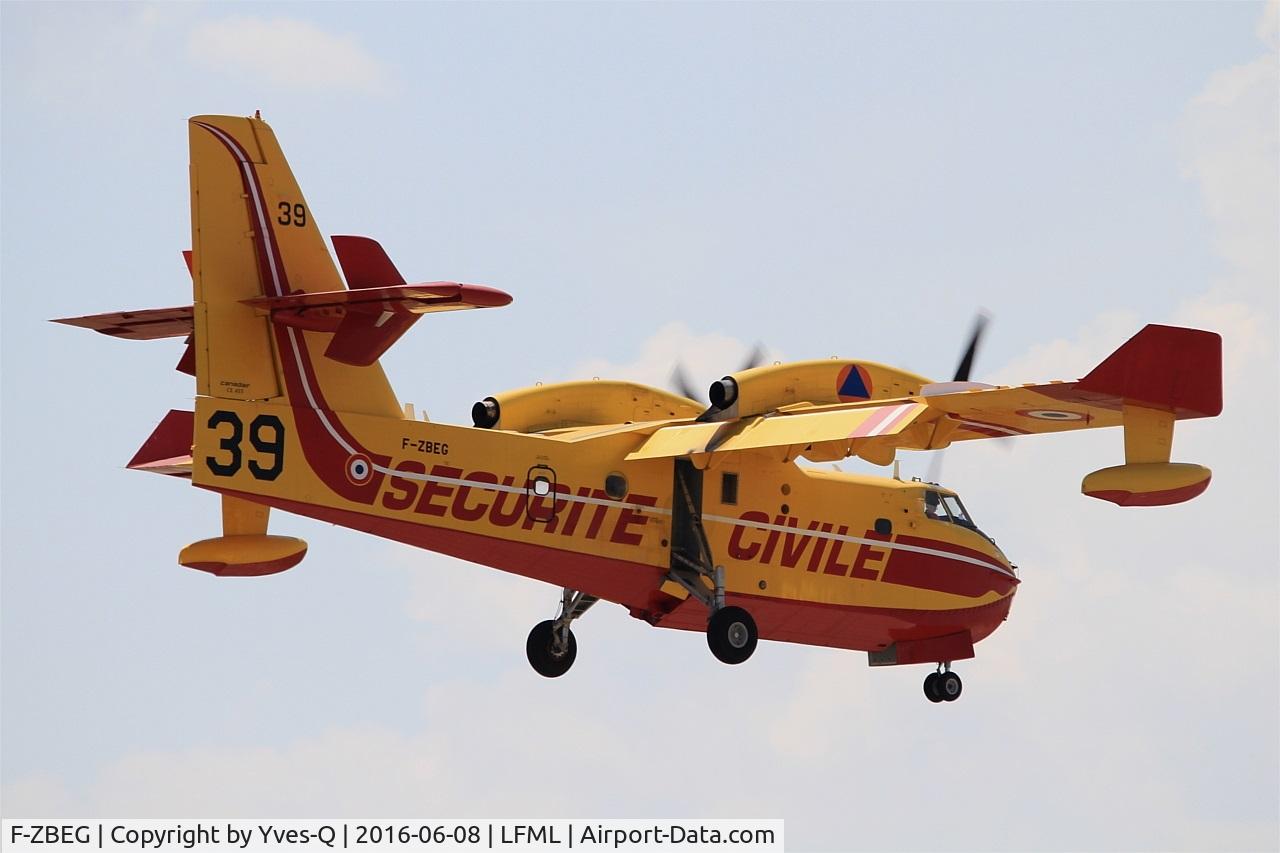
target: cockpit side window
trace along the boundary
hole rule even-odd
[[[924,504],[925,516],[932,519],[944,521],[949,521],[947,512],[942,503],[941,495],[937,491],[931,490],[926,490],[924,494]]]
[[[953,522],[968,527],[976,529],[976,526],[964,508],[958,497],[951,495],[944,495],[942,499],[943,506],[949,514]]]

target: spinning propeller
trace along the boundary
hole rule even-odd
[[[697,401],[701,401],[704,395],[694,389],[693,385],[682,362],[677,362],[670,379],[673,390],[685,397]],[[762,343],[757,342],[752,348],[739,368],[735,372],[741,372],[756,367],[761,366],[764,362],[766,351]],[[720,409],[713,403],[699,419],[705,418],[709,414]]]
[[[966,382],[970,381],[971,370],[983,335],[991,317],[985,312],[980,311],[976,316],[967,345],[958,364],[952,381],[961,382]],[[934,451],[924,478],[926,482],[939,483],[944,450]]]
[[[989,321],[989,315],[981,311],[976,317],[967,346],[956,369],[953,381],[969,381],[972,367],[982,336]]]

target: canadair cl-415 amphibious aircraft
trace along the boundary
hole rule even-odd
[[[363,237],[332,237],[341,277],[271,128],[259,118],[204,116],[189,121],[193,305],[59,320],[128,339],[187,338],[179,368],[196,379],[195,411],[169,411],[128,467],[184,478],[221,496],[222,534],[183,547],[178,562],[218,576],[260,576],[294,568],[307,552],[303,540],[267,533],[271,509],[308,516],[547,582],[560,588],[557,616],[533,627],[525,649],[535,671],[550,678],[566,673],[577,655],[571,624],[600,599],[617,603],[650,625],[704,632],[713,655],[727,664],[746,662],[760,638],[866,651],[872,665],[932,664],[924,691],[932,702],[957,699],[962,684],[951,668],[1006,619],[1019,579],[1014,567],[951,491],[931,483],[821,471],[796,461],[832,462],[852,455],[887,466],[899,450],[937,450],[955,442],[1122,426],[1124,463],[1085,476],[1082,492],[1126,507],[1185,502],[1207,488],[1211,473],[1202,466],[1169,462],[1174,421],[1220,414],[1221,341],[1210,331],[1148,325],[1080,380],[997,388],[967,381],[976,335],[953,381],[943,383],[874,362],[836,359],[747,367],[712,384],[708,401],[620,380],[569,382],[496,393],[475,404],[470,427],[427,422],[397,401],[378,358],[425,313],[505,306],[512,298],[497,289],[451,282],[407,283],[377,242]]]

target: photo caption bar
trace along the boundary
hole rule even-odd
[[[317,851],[337,850],[526,851],[627,851],[732,851],[736,853],[779,853],[785,849],[783,820],[731,819],[677,819],[591,819],[521,820],[491,819],[265,820],[206,819],[198,820],[3,820],[3,847],[6,851],[97,850],[160,853],[182,851]]]

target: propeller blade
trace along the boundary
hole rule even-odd
[[[989,320],[989,316],[985,313],[978,313],[966,348],[956,370],[953,381],[969,381],[973,364],[982,335]]]
[[[671,374],[670,383],[673,389],[681,395],[692,400],[701,401],[701,396],[699,392],[695,390],[682,363],[677,363]]]
[[[748,354],[742,365],[739,367],[738,372],[744,371],[759,366],[764,363],[766,352],[764,345],[758,341]]]
[[[935,451],[930,459],[924,479],[926,483],[939,484],[941,475],[942,465],[945,449]]]

